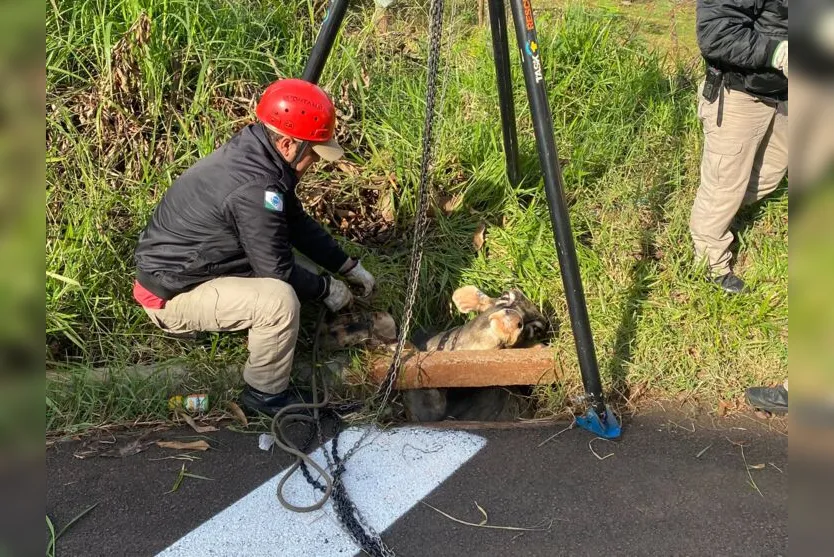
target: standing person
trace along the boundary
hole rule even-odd
[[[735,294],[745,290],[744,282],[732,272],[730,245],[733,239],[730,224],[741,206],[756,202],[775,190],[788,170],[788,0],[698,0],[696,11],[698,44],[707,66],[706,78],[699,88],[698,114],[703,126],[704,142],[700,185],[691,211],[690,228],[697,259],[707,261],[711,280],[727,292]]]
[[[249,330],[249,357],[243,369],[245,387],[240,400],[247,409],[273,415],[286,405],[300,402],[288,389],[299,325],[300,301],[320,301],[335,313],[353,301],[348,285],[335,277],[316,275],[295,263],[293,247],[332,274],[338,274],[361,288],[364,296],[370,294],[376,284],[373,275],[342,251],[333,238],[304,211],[295,193],[299,180],[318,159],[338,160],[344,152],[334,138],[335,107],[320,87],[298,79],[283,79],[268,86],[257,106],[258,122],[249,125],[181,175],[167,191],[140,236],[135,253],[137,272],[133,295],[155,325],[171,333]]]

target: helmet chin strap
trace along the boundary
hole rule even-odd
[[[310,146],[310,141],[302,141],[299,145],[295,156],[291,162],[290,166],[293,170],[297,170],[297,165],[306,154]]]

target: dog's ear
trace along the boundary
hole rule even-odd
[[[502,342],[506,346],[511,346],[515,345],[521,335],[523,329],[523,325],[521,317],[518,313],[510,310],[498,310],[489,315],[490,328]]]
[[[457,289],[453,294],[452,300],[457,309],[462,313],[468,313],[474,311],[481,313],[490,307],[494,304],[494,300],[482,292],[474,286],[465,286]]]

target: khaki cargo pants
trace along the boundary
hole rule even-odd
[[[697,260],[707,259],[712,274],[717,277],[730,271],[731,253],[728,249],[734,237],[728,228],[741,206],[756,202],[775,190],[786,173],[788,166],[788,119],[787,102],[775,104],[766,103],[744,92],[723,89],[717,100],[711,103],[702,97],[703,82],[698,90],[698,116],[702,123],[705,138],[701,168],[701,180],[691,212],[690,227]]]
[[[145,309],[152,321],[162,329],[173,334],[184,334],[200,331],[231,331],[248,330],[248,342],[249,356],[243,371],[243,377],[247,384],[261,391],[272,394],[281,392],[288,387],[299,328],[300,304],[292,286],[277,279],[259,278],[223,277],[211,280],[168,301],[163,309]]]

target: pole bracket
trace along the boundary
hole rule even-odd
[[[621,433],[621,425],[613,411],[611,410],[610,406],[606,404],[605,409],[601,417],[597,412],[593,406],[590,405],[585,415],[576,418],[576,422],[578,426],[591,432],[605,439],[616,439],[620,437]]]

